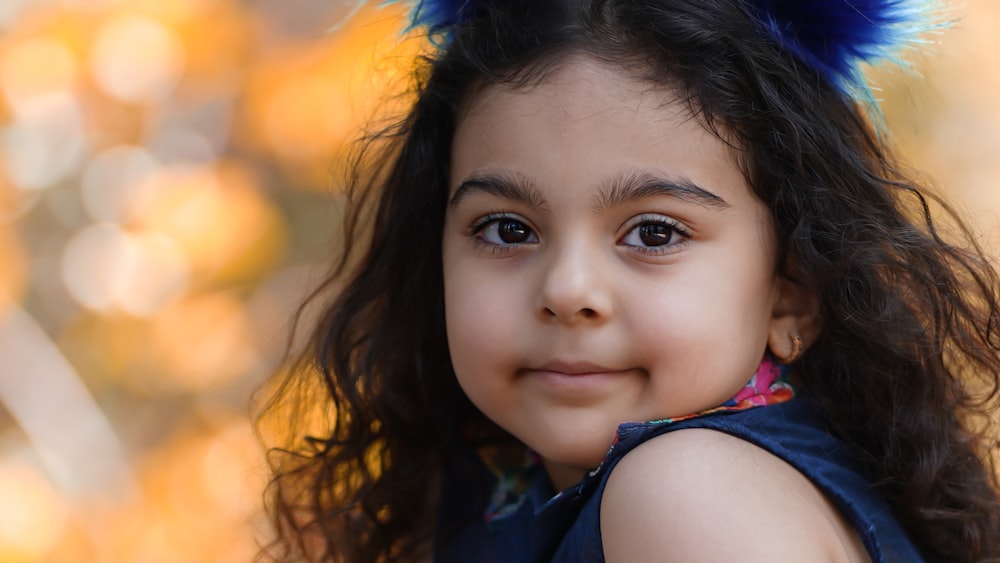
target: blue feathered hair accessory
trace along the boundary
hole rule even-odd
[[[926,32],[941,28],[943,24],[934,20],[938,10],[936,0],[748,0],[748,4],[754,9],[765,33],[844,93],[865,102],[874,102],[873,97],[863,75],[861,64],[873,65],[886,60],[906,67],[900,51],[925,41],[921,38]],[[413,6],[408,30],[425,27],[431,36],[446,44],[454,28],[467,21],[479,0],[407,0]],[[396,0],[386,0],[384,4],[392,3]]]
[[[417,0],[412,11],[410,28],[424,27],[433,32],[449,29],[461,24],[469,17],[470,4],[474,4],[473,0]],[[394,0],[388,0],[388,4]]]
[[[925,42],[926,32],[942,28],[945,24],[935,19],[940,9],[933,0],[752,0],[766,32],[781,45],[843,92],[863,101],[873,101],[862,71],[862,63],[872,65],[886,61],[907,67],[900,54],[904,50]]]

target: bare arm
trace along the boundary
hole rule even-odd
[[[655,561],[713,562],[731,560],[755,562],[866,562],[870,560],[859,538],[820,491],[810,481],[785,462],[762,449],[737,438],[707,429],[687,429],[659,436],[631,451],[613,470],[602,499],[601,530],[606,560],[610,563]]]

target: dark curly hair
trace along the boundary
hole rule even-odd
[[[273,415],[290,440],[271,451],[272,481],[267,498],[278,536],[263,557],[331,561],[411,560],[429,556],[428,545],[440,531],[436,495],[443,474],[470,440],[506,439],[462,396],[450,363],[445,336],[441,252],[452,135],[466,105],[479,89],[502,83],[530,89],[571,53],[582,53],[634,73],[639,78],[680,93],[699,120],[727,142],[756,195],[770,209],[778,234],[782,273],[818,294],[823,332],[799,363],[804,388],[819,402],[832,431],[856,450],[872,479],[926,559],[938,561],[1000,560],[1000,504],[994,458],[998,444],[991,435],[1000,379],[998,277],[960,218],[939,198],[906,177],[860,107],[764,34],[747,0],[508,0],[480,2],[442,49],[419,61],[412,110],[398,123],[369,138],[355,164],[347,191],[344,251],[328,281],[310,300],[326,303],[308,349],[271,394],[261,420]]]

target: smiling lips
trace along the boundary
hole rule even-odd
[[[606,396],[614,385],[635,373],[635,369],[617,369],[589,362],[550,361],[536,367],[521,369],[518,374],[539,385],[549,397],[560,397],[559,401],[567,400],[574,404],[582,401],[587,404]]]
[[[559,360],[547,362],[535,368],[530,368],[523,371],[527,372],[548,373],[556,375],[567,376],[610,375],[623,373],[629,370],[611,368],[598,364],[587,362],[568,362]]]

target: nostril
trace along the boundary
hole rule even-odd
[[[594,309],[589,307],[577,309],[575,313],[564,316],[556,312],[555,308],[549,307],[545,307],[541,309],[541,313],[544,317],[552,319],[563,319],[569,321],[573,319],[594,319],[602,316]]]

